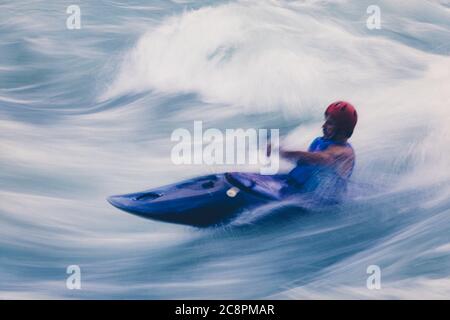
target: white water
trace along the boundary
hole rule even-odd
[[[22,1],[0,5],[0,252],[0,296],[26,298],[252,298],[275,297],[302,298],[449,298],[449,257],[450,133],[447,122],[450,117],[450,11],[443,1],[380,1],[382,30],[367,30],[366,25],[368,1],[243,1],[222,3],[186,2],[80,3],[84,24],[80,31],[65,30],[65,9],[70,1],[53,4],[43,1]],[[341,207],[329,211],[269,221],[224,229],[200,230],[142,220],[114,210],[104,200],[107,195],[140,190],[223,168],[174,166],[170,161],[170,132],[179,127],[191,128],[194,120],[202,120],[210,127],[226,128],[249,127],[289,128],[301,124],[286,137],[285,144],[305,147],[319,132],[325,104],[337,99],[347,99],[356,105],[361,118],[352,140],[358,159],[354,181],[372,186],[374,190]],[[71,264],[79,264],[83,273],[83,291],[70,291],[65,288],[65,268]],[[382,271],[382,290],[366,289],[367,265],[378,264]]]

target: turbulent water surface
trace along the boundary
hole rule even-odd
[[[19,0],[0,3],[0,298],[446,298],[450,297],[450,95],[450,3],[444,0],[372,1],[149,1],[137,0],[67,1]],[[191,129],[195,120],[203,120],[204,126],[218,128],[281,128],[286,144],[304,148],[313,137],[319,135],[324,106],[337,98],[354,102],[361,117],[352,141],[357,153],[357,166],[352,181],[366,190],[342,205],[306,213],[298,209],[272,209],[247,212],[231,225],[217,228],[199,229],[144,220],[116,210],[104,200],[108,195],[142,190],[197,175],[231,169],[215,166],[175,166],[170,160],[170,133],[177,128]],[[66,267],[77,264],[82,270],[81,290],[66,289]],[[67,7],[74,4],[81,8],[81,30],[66,29]],[[381,268],[381,290],[366,289],[367,267],[374,264]],[[373,3],[381,9],[381,29],[368,30],[366,8]]]

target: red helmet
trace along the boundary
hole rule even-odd
[[[325,116],[329,116],[336,122],[336,126],[340,129],[343,130],[347,137],[351,136],[356,125],[358,117],[356,110],[353,105],[347,102],[343,101],[337,101],[329,105],[325,112]]]

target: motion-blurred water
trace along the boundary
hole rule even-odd
[[[0,3],[0,298],[450,298],[450,87],[450,3],[444,0],[372,1],[222,1],[66,1],[20,0]],[[352,101],[359,109],[360,121],[352,141],[357,153],[357,167],[352,181],[367,188],[343,205],[307,213],[294,208],[248,212],[229,227],[198,229],[143,220],[114,209],[104,200],[108,195],[142,190],[205,173],[224,171],[231,168],[204,166],[174,166],[170,160],[170,132],[179,127],[191,129],[195,120],[202,120],[205,126],[219,128],[281,128],[286,145],[306,147],[311,139],[320,134],[323,108],[336,98]],[[82,290],[66,289],[66,267],[79,264],[82,274]],[[81,7],[81,30],[66,29],[67,7],[73,3]],[[367,266],[379,265],[382,275],[381,290],[366,289]],[[382,29],[368,30],[366,8],[373,3],[381,8]]]

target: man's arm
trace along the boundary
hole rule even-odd
[[[345,154],[346,150],[343,147],[333,146],[324,151],[316,152],[294,151],[290,151],[280,150],[280,155],[294,161],[299,161],[306,164],[315,164],[330,165],[336,162],[337,159]]]

